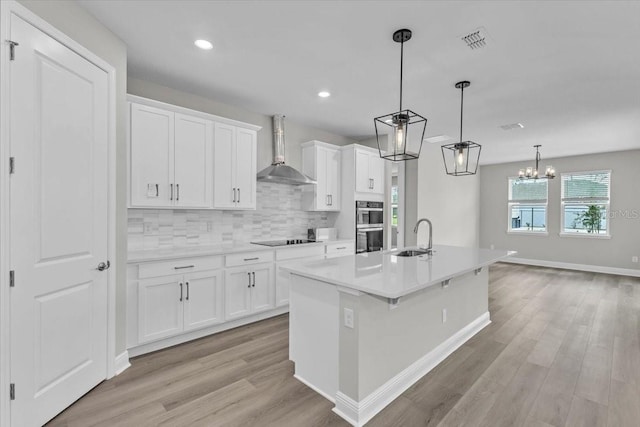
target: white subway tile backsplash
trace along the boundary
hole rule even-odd
[[[234,242],[239,243],[261,240],[294,237],[306,237],[307,229],[318,227],[333,227],[337,213],[317,212],[309,212],[301,210],[302,188],[289,185],[257,182],[257,209],[252,211],[186,210],[128,209],[128,240],[129,250],[136,250],[205,245]]]

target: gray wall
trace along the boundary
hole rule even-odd
[[[117,211],[116,222],[116,243],[117,257],[113,264],[116,269],[116,354],[120,353],[126,349],[126,261],[127,239],[126,182],[126,114],[127,56],[126,45],[84,9],[72,1],[28,1],[24,0],[20,3],[113,66],[116,71],[116,140],[116,193],[116,207]]]
[[[272,163],[272,116],[253,112],[234,106],[222,103],[193,94],[180,91],[150,82],[137,79],[129,78],[128,83],[128,90],[130,94],[144,97],[224,117],[257,125],[263,128],[258,132],[257,147],[257,164],[258,172]],[[285,162],[289,165],[299,169],[301,165],[301,143],[311,140],[318,140],[337,145],[348,145],[357,141],[317,129],[308,127],[285,119]],[[273,114],[287,114],[287,111],[274,111]]]
[[[539,236],[507,234],[507,205],[508,177],[517,175],[518,170],[532,163],[533,161],[481,166],[480,207],[480,245],[485,248],[493,244],[496,248],[518,250],[518,258],[630,269],[640,269],[640,264],[631,262],[631,257],[640,255],[640,217],[633,217],[633,212],[640,212],[640,150],[629,151],[548,159],[543,160],[543,164],[552,164],[557,172],[557,177],[549,181],[548,200],[548,236]],[[610,219],[611,239],[568,237],[559,237],[561,217],[560,197],[561,185],[560,173],[611,169],[611,212],[621,211],[630,213],[631,217],[618,217]]]
[[[477,175],[465,176],[450,176],[446,174],[441,151],[440,145],[425,143],[422,148],[420,157],[417,161],[417,171],[413,169],[407,172],[407,186],[406,205],[407,209],[406,246],[412,244],[410,239],[414,238],[413,229],[415,222],[411,213],[415,205],[416,219],[429,218],[433,224],[433,243],[438,244],[468,247],[477,247],[479,240],[479,220],[478,216],[480,179]],[[419,244],[426,244],[428,240],[428,225],[422,224],[417,239]]]

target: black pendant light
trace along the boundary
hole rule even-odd
[[[544,178],[551,179],[555,178],[555,169],[550,165],[546,166],[545,172],[544,176],[539,176],[539,163],[541,159],[541,156],[538,148],[542,146],[538,144],[533,146],[536,148],[535,168],[529,167],[519,170],[519,179],[535,179]]]
[[[393,40],[401,44],[400,79],[400,106],[398,111],[374,119],[374,123],[380,156],[382,158],[393,161],[405,161],[419,158],[427,122],[427,119],[408,109],[403,110],[402,104],[403,62],[403,46],[405,42],[411,39],[412,33],[409,29],[400,29],[393,33]]]
[[[446,173],[449,175],[457,176],[472,175],[476,174],[478,166],[481,149],[482,146],[472,141],[462,141],[463,117],[463,93],[465,88],[470,86],[470,81],[462,81],[455,84],[456,88],[461,90],[460,136],[459,142],[445,145],[441,147]]]

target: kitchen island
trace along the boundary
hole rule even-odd
[[[291,274],[290,305],[290,358],[295,364],[295,377],[334,403],[334,412],[355,426],[361,426],[470,338],[490,323],[488,308],[488,266],[509,256],[513,252],[436,245],[432,254],[409,257],[398,256],[398,252],[374,252],[333,259],[311,261],[284,268]]]

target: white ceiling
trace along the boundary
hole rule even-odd
[[[460,91],[452,86],[459,80],[471,80],[471,87],[465,90],[464,137],[483,145],[481,163],[487,164],[534,158],[533,144],[542,144],[542,158],[640,148],[640,1],[529,1],[525,2],[487,1],[127,1],[80,0],[85,7],[128,45],[129,75],[269,115],[282,112],[291,120],[357,139],[374,136],[373,118],[398,110],[400,45],[390,39],[394,30],[405,27],[413,30],[413,38],[405,44],[404,106],[428,118],[426,136],[444,134],[459,138]],[[470,50],[459,38],[478,27],[484,27],[491,38],[486,49]],[[211,41],[215,48],[209,52],[197,49],[192,42],[200,37]],[[524,123],[525,129],[505,131],[498,126],[518,122]],[[333,96],[323,100],[316,95],[319,90],[329,90]]]

